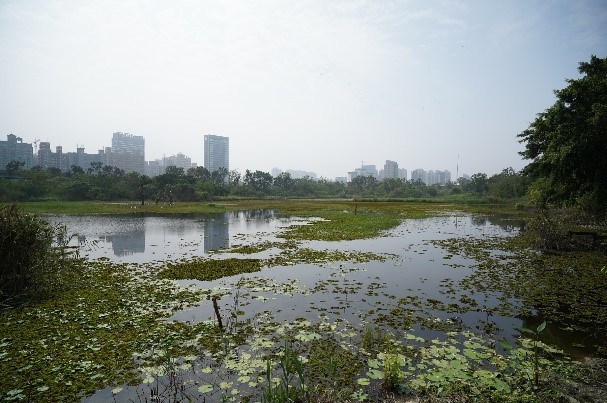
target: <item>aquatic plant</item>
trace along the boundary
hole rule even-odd
[[[263,391],[262,398],[262,402],[267,403],[311,402],[310,395],[306,383],[302,361],[299,359],[289,343],[285,342],[279,363],[279,378],[273,377],[272,367],[269,360],[267,361],[266,372],[266,385]]]
[[[177,279],[197,279],[203,281],[207,281],[239,274],[259,271],[261,267],[261,261],[258,259],[237,259],[233,258],[216,260],[201,258],[192,258],[190,259],[185,259],[176,263],[168,263],[165,268],[158,273],[159,278],[179,280]]]
[[[39,297],[52,288],[53,280],[57,273],[68,265],[67,258],[71,252],[65,247],[66,232],[65,227],[59,225],[53,226],[49,222],[34,214],[23,213],[15,204],[0,209],[0,271],[0,306],[9,304],[9,300],[18,298],[28,292],[31,297]]]

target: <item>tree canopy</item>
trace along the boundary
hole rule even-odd
[[[524,169],[524,173],[536,181],[530,189],[544,206],[548,203],[563,205],[575,205],[603,219],[607,212],[607,58],[592,56],[589,62],[580,62],[579,71],[583,76],[578,79],[568,79],[566,88],[555,91],[556,101],[553,105],[537,116],[528,129],[519,134],[520,142],[525,144],[525,150],[520,153],[524,158],[532,160]]]

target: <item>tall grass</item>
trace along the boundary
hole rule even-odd
[[[5,306],[13,303],[20,297],[26,294],[37,294],[44,290],[49,274],[56,269],[64,256],[63,249],[58,247],[58,243],[66,242],[65,228],[53,225],[36,215],[22,212],[15,204],[0,209],[0,304]]]

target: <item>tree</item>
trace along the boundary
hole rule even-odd
[[[203,180],[209,180],[211,179],[211,175],[209,171],[204,167],[200,166],[195,167],[197,168],[192,168],[188,169],[187,174],[196,178],[196,179]]]
[[[541,193],[540,202],[561,205],[576,205],[600,218],[604,218],[607,212],[607,158],[605,154],[607,147],[607,58],[592,56],[590,62],[580,62],[579,71],[583,76],[578,79],[567,79],[568,86],[563,89],[554,91],[557,99],[553,105],[538,115],[527,129],[518,135],[521,143],[525,143],[525,150],[520,153],[525,159],[533,160],[524,168],[523,173],[538,183],[530,188]]]
[[[503,169],[501,173],[491,176],[488,181],[489,191],[489,195],[501,199],[515,199],[524,196],[527,189],[526,177],[523,176],[518,173],[511,167]]]
[[[372,189],[376,186],[378,181],[373,176],[369,176],[363,175],[364,176],[359,176],[353,179],[349,182],[349,186],[355,194],[363,195]]]
[[[486,173],[477,173],[472,175],[469,181],[465,186],[465,190],[479,194],[484,194],[488,189],[488,179]]]
[[[25,167],[25,162],[23,161],[12,160],[7,164],[6,165],[6,171],[11,174],[16,174],[24,165]]]
[[[70,170],[68,173],[71,175],[80,175],[85,173],[82,167],[75,165],[71,165]]]
[[[278,189],[282,196],[287,196],[294,185],[294,181],[292,178],[290,173],[287,172],[283,172],[273,179],[273,186]]]
[[[241,179],[241,175],[239,171],[235,170],[231,170],[229,173],[229,182],[232,184],[239,185]]]
[[[91,174],[94,173],[98,175],[99,175],[102,173],[103,165],[101,162],[95,161],[90,163],[90,167],[87,169],[87,173]]]
[[[272,185],[273,181],[273,177],[269,173],[257,170],[254,173],[247,169],[245,173],[244,180],[245,185],[258,192],[262,194],[267,194]]]
[[[217,185],[224,185],[228,180],[229,171],[224,167],[221,167],[216,170],[212,172],[211,173],[211,180]]]

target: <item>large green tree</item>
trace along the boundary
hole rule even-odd
[[[590,61],[580,63],[579,70],[582,75],[579,79],[566,79],[568,84],[564,89],[555,91],[557,101],[544,112],[539,113],[528,129],[519,134],[520,142],[525,144],[525,149],[521,154],[524,158],[533,160],[523,171],[537,182],[531,188],[538,196],[542,204],[551,203],[562,205],[577,205],[601,218],[605,217],[607,210],[607,58],[592,56]]]

